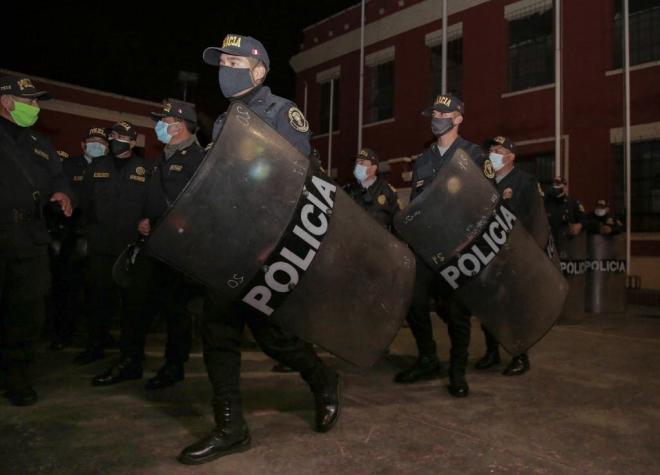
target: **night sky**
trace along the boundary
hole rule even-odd
[[[109,92],[157,101],[167,97],[182,97],[182,84],[177,80],[180,69],[199,73],[199,82],[188,98],[211,117],[218,115],[226,105],[217,84],[217,69],[202,62],[202,51],[206,46],[219,45],[227,32],[255,36],[264,43],[271,60],[271,71],[266,82],[277,95],[293,97],[295,76],[288,63],[291,56],[299,51],[303,28],[359,2],[355,0],[267,0],[205,1],[174,0],[160,2],[115,0],[111,2],[82,2],[60,1],[38,2],[10,2],[3,6],[2,45],[1,67]]]

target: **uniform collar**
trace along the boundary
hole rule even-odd
[[[266,87],[262,84],[255,87],[255,88],[243,95],[232,100],[242,102],[246,104],[252,103],[254,99],[256,99],[260,94]]]
[[[174,145],[166,144],[163,150],[166,160],[172,157],[176,153],[189,147],[195,142],[197,141],[196,137],[192,134],[188,139],[182,142],[178,143]]]

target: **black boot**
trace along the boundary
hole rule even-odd
[[[488,350],[486,354],[476,362],[475,367],[476,369],[481,370],[487,369],[497,365],[501,362],[499,351],[498,348],[494,350]]]
[[[526,353],[520,355],[513,358],[507,367],[503,372],[504,375],[510,376],[514,376],[521,375],[528,371],[530,367],[529,359]]]
[[[104,386],[116,384],[124,381],[140,379],[142,378],[142,368],[141,361],[130,357],[123,357],[120,361],[105,372],[94,377],[92,381],[92,386]]]
[[[153,378],[149,379],[145,386],[145,390],[156,390],[165,388],[171,386],[184,379],[184,369],[182,364],[175,364],[166,362],[166,363],[157,373]]]
[[[396,374],[394,381],[397,383],[405,384],[414,383],[423,380],[428,380],[442,377],[443,370],[442,366],[436,356],[432,355],[433,356],[420,356],[412,366]]]
[[[468,396],[469,392],[469,388],[466,377],[465,365],[457,365],[453,367],[450,367],[449,374],[449,384],[447,388],[450,395],[457,398],[463,398]]]
[[[31,405],[37,402],[37,395],[30,383],[27,373],[27,364],[23,362],[10,362],[7,369],[6,386],[7,389],[5,395],[15,406],[26,406]]]
[[[179,462],[189,465],[203,464],[229,454],[242,452],[249,449],[251,440],[246,422],[243,417],[240,401],[234,401],[226,399],[214,404],[216,428],[199,441],[185,448],[178,457]]]
[[[101,359],[105,358],[103,347],[95,346],[90,346],[80,353],[74,358],[73,363],[79,365],[86,365]]]
[[[341,403],[341,378],[339,374],[333,371],[328,368],[324,367],[322,373],[313,377],[308,381],[315,400],[315,430],[318,432],[326,432],[333,428],[337,421],[340,415]]]

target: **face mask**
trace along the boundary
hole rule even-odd
[[[563,186],[557,187],[555,186],[554,185],[550,191],[550,196],[559,199],[563,198],[564,192]]]
[[[176,122],[169,124],[163,121],[158,121],[155,126],[155,129],[158,140],[163,143],[168,144],[171,140],[173,136],[168,133],[168,126],[179,123]]]
[[[235,68],[224,66],[220,66],[218,75],[220,88],[223,94],[226,98],[231,98],[240,92],[255,86],[251,74],[251,70],[246,68]]]
[[[361,182],[365,181],[367,178],[367,167],[362,165],[356,165],[354,169],[354,175],[357,180]]]
[[[95,158],[100,157],[106,154],[106,147],[102,144],[98,142],[90,142],[85,145],[85,153],[88,157]]]
[[[489,158],[495,171],[498,171],[503,168],[504,164],[503,159],[504,158],[502,154],[492,152],[489,154]]]
[[[114,156],[118,156],[121,155],[130,150],[130,143],[121,141],[117,139],[115,139],[110,142],[110,148]]]
[[[607,209],[601,208],[599,208],[595,210],[594,213],[596,216],[601,217],[605,216],[607,213]]]
[[[452,118],[432,118],[432,132],[436,137],[440,137],[450,131],[454,126]]]
[[[40,110],[40,108],[32,105],[23,103],[18,101],[14,101],[14,110],[9,112],[12,118],[16,124],[22,127],[29,127],[33,125],[37,121]]]

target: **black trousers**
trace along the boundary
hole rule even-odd
[[[436,356],[436,344],[433,337],[432,324],[430,316],[430,299],[435,298],[438,304],[437,309],[438,313],[446,322],[451,343],[450,356],[450,376],[462,376],[466,373],[470,335],[470,311],[443,285],[439,276],[421,260],[416,258],[416,278],[411,305],[407,318],[409,326],[415,338],[420,356]]]
[[[218,304],[213,295],[207,294],[204,304],[204,316],[202,330],[204,349],[204,360],[214,393],[214,405],[227,400],[240,403],[240,388],[241,338],[246,323],[260,347],[268,356],[300,373],[302,377],[310,386],[312,391],[321,390],[330,379],[336,375],[322,362],[311,345],[303,341],[272,323],[265,317],[253,317],[246,314],[236,305],[228,306]]]
[[[133,318],[123,321],[120,341],[122,356],[141,358],[143,357],[146,338],[155,316],[159,315],[166,319],[167,327],[167,341],[165,351],[165,360],[171,364],[182,364],[188,360],[192,342],[192,316],[189,312],[187,306],[191,299],[197,294],[202,295],[203,288],[187,280],[183,274],[160,262],[153,261],[148,258],[138,258],[136,265],[146,266],[140,270],[143,275],[144,282],[140,284],[144,297],[142,307],[135,310]]]
[[[499,351],[499,342],[495,336],[483,325],[481,325],[482,330],[485,338],[486,348],[487,353],[495,353]]]
[[[60,341],[67,342],[71,341],[74,333],[76,324],[83,321],[83,317],[86,313],[85,308],[85,274],[87,259],[75,255],[73,248],[75,240],[70,239],[64,241],[58,255],[51,255],[51,267],[53,278],[52,292],[50,302],[52,308],[50,314],[52,321],[52,328],[55,338]]]
[[[149,290],[151,286],[151,261],[145,258],[138,258],[133,271],[133,284],[127,288],[120,288],[114,281],[112,275],[112,268],[118,256],[93,253],[89,257],[86,279],[89,299],[89,311],[87,322],[89,337],[88,346],[103,348],[110,338],[110,332],[113,320],[118,310],[120,314],[120,328],[129,328],[142,318],[144,313],[152,311],[149,305]],[[140,354],[141,359],[144,354]]]
[[[0,256],[0,349],[2,366],[29,363],[34,359],[34,347],[40,335],[44,320],[45,304],[45,297],[50,285],[50,276],[49,261],[45,245],[33,255],[28,257]]]

